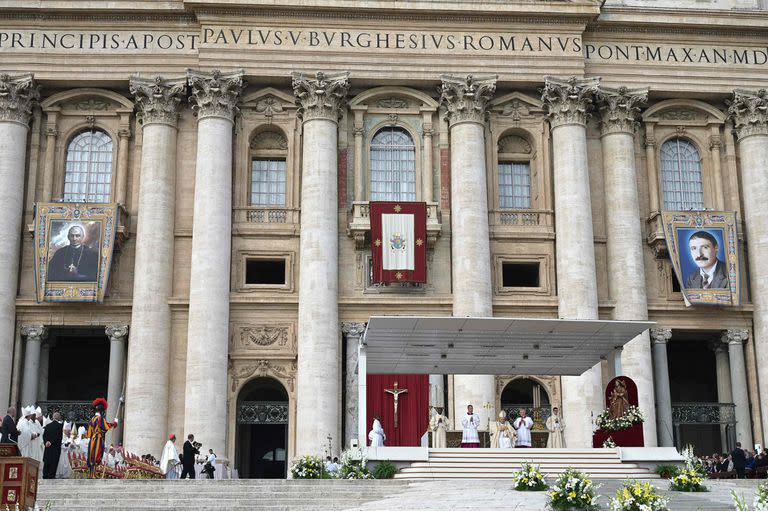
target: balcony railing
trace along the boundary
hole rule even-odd
[[[698,424],[702,425],[709,424],[719,425],[736,424],[735,409],[735,405],[731,403],[693,402],[679,402],[672,404],[672,416],[673,424],[677,425],[682,424]]]
[[[62,415],[62,419],[68,421],[73,421],[80,426],[87,422],[93,417],[93,409],[91,401],[74,401],[52,400],[50,401],[38,401],[37,403],[45,416],[51,416],[54,412],[58,412]]]
[[[489,224],[492,236],[501,238],[508,237],[532,236],[539,237],[554,237],[554,216],[552,211],[548,210],[524,209],[504,209],[504,210],[489,211]]]
[[[501,407],[506,412],[508,420],[513,421],[519,416],[519,410],[522,408],[526,410],[526,415],[532,418],[534,417],[534,409],[533,404],[527,403],[529,404],[502,403]],[[540,407],[541,411],[541,421],[544,422],[551,416],[551,405],[547,404],[545,406],[543,403]]]

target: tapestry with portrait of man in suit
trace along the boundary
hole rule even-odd
[[[737,233],[735,226],[735,213],[731,212],[668,212],[662,213],[669,254],[686,304],[738,305],[740,292],[740,274]]]

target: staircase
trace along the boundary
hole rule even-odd
[[[522,463],[527,462],[540,466],[541,471],[550,480],[570,467],[581,471],[596,479],[658,479],[657,475],[646,468],[641,467],[634,463],[625,463],[621,460],[618,449],[516,449],[430,449],[428,461],[411,463],[409,467],[403,468],[395,477],[399,479],[428,479],[461,478],[486,479],[507,478],[520,469]]]

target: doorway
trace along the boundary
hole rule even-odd
[[[541,420],[544,421],[551,415],[551,405],[548,393],[544,385],[531,378],[520,377],[510,381],[504,388],[501,395],[501,408],[507,413],[507,417],[512,421],[518,416],[518,412],[520,408],[525,408],[528,416],[534,417],[534,388],[539,387],[540,404],[541,412]]]
[[[284,386],[275,379],[264,377],[254,379],[245,384],[238,394],[236,418],[237,424],[235,465],[241,479],[260,479],[283,478],[287,477],[287,449],[289,406],[288,394]]]

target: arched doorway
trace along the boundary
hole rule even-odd
[[[541,415],[541,420],[544,421],[551,415],[551,405],[549,395],[544,385],[532,378],[517,378],[509,382],[504,388],[501,395],[501,406],[511,420],[518,416],[518,412],[520,408],[525,408],[529,416],[533,417],[535,387],[539,388]]]
[[[272,378],[263,377],[251,380],[243,386],[238,395],[236,415],[237,427],[235,457],[235,464],[240,478],[285,478],[287,474],[287,449],[289,406],[288,393],[281,383]]]

